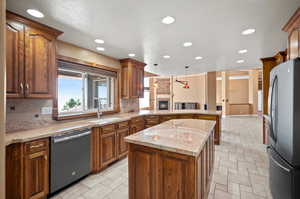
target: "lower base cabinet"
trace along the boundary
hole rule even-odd
[[[164,199],[168,198],[177,199],[206,199],[209,193],[213,170],[214,158],[214,142],[213,135],[211,135],[203,147],[202,151],[198,157],[190,156],[156,149],[134,144],[129,144],[129,154],[128,158],[129,172],[129,199]]]
[[[111,163],[126,156],[128,152],[128,145],[125,141],[124,138],[130,134],[129,120],[124,122],[114,124],[101,127],[97,127],[93,128],[92,143],[92,151],[91,153],[93,161],[91,161],[92,173],[96,173],[107,167]]]
[[[100,162],[101,166],[99,167],[103,168],[117,159],[116,136],[116,132],[110,132],[112,133],[102,134],[101,133],[100,140]]]
[[[49,179],[48,175],[49,171],[48,164],[48,152],[46,151],[43,151],[31,154],[30,154],[25,157],[25,171],[24,175],[25,185],[24,189],[25,193],[25,198],[31,198],[29,199],[43,198],[48,194],[49,188]]]
[[[6,147],[6,199],[41,199],[46,198],[49,192],[49,138],[45,138],[25,143],[12,144]],[[93,128],[91,154],[91,163],[92,173],[99,172],[113,162],[124,157],[128,154],[128,144],[123,140],[127,136],[136,133],[144,129],[168,120],[175,119],[185,119],[190,118],[212,120],[216,120],[214,143],[207,144],[207,151],[215,145],[220,143],[221,117],[214,115],[193,115],[189,114],[188,116],[181,115],[145,116],[139,116],[134,118],[130,121],[121,122],[114,124]],[[169,187],[163,187],[160,193],[167,193],[174,198],[186,198],[184,185],[181,181],[186,175],[186,171],[188,160],[180,158],[182,156],[175,156],[168,154],[158,159],[152,150],[148,151],[143,150],[136,154],[136,158],[140,158],[140,163],[143,169],[135,172],[154,172],[158,167],[157,162],[152,159],[159,160],[162,169],[165,168],[170,171],[175,171],[179,170],[182,172],[178,178],[170,178],[166,173],[161,173],[159,177],[167,183],[174,182],[174,186],[172,189],[176,190],[176,197]],[[137,195],[145,191],[150,193],[148,198],[152,198],[150,194],[155,187],[152,181],[143,179],[148,175],[140,175],[138,180],[144,186],[137,190]],[[213,163],[213,153],[207,152],[207,154],[201,156],[201,165],[203,165],[201,173],[203,169],[210,175]],[[210,176],[208,175],[203,182],[209,183]]]
[[[41,199],[46,198],[49,191],[49,158],[48,160],[49,152],[49,139],[44,139],[26,143],[14,144],[7,147],[6,156],[6,199]]]
[[[126,156],[128,152],[128,144],[126,143],[124,138],[128,136],[130,133],[129,128],[121,128],[123,129],[118,129],[117,132],[117,148],[118,158],[122,158]]]

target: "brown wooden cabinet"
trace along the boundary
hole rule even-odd
[[[55,84],[56,60],[56,48],[55,44],[56,38],[62,32],[20,16],[8,11],[7,14],[6,30],[7,36],[6,44],[7,54],[6,58],[7,64],[7,97],[14,98],[52,98]]]
[[[39,199],[46,198],[49,191],[49,139],[42,139],[26,143],[17,144],[13,144],[7,147],[6,150],[6,199]]]
[[[101,161],[100,162],[101,166],[99,167],[103,168],[117,159],[117,151],[116,142],[117,144],[116,137],[116,132],[115,131],[108,133],[103,133],[102,131],[100,138],[100,157]]]
[[[134,134],[146,128],[145,127],[144,117],[141,116],[141,117],[132,118],[131,120],[130,129],[130,134]]]
[[[98,129],[98,133],[100,134],[99,139],[99,144],[93,142],[93,146],[95,146],[91,148],[95,148],[99,150],[98,155],[94,153],[93,157],[99,158],[99,162],[98,171],[104,168],[108,165],[116,160],[117,160],[126,156],[128,151],[128,146],[124,139],[124,138],[130,134],[129,121],[123,121],[125,122],[120,122],[115,124],[107,125],[100,128],[95,128]],[[92,137],[98,138],[96,137],[97,130],[93,130],[94,134],[96,134]],[[96,166],[93,166],[94,163],[92,161],[92,166],[93,168]],[[96,146],[98,145],[99,147]]]
[[[144,93],[144,68],[146,64],[143,63],[133,59],[127,58],[128,59],[124,59],[120,60],[122,67],[122,74],[121,83],[122,81],[121,92],[122,98],[130,99],[131,98],[139,98],[143,97]]]
[[[129,128],[122,128],[117,130],[117,148],[118,158],[121,158],[126,156],[128,152],[128,145],[125,141],[124,138],[130,134]]]
[[[294,59],[298,57],[300,57],[300,8],[298,8],[296,12],[294,14],[290,19],[287,24],[283,27],[283,31],[287,32],[289,34],[288,39],[288,59]]]
[[[171,120],[179,118],[176,116],[178,115],[161,115],[160,118],[160,123]]]
[[[7,68],[6,73],[6,81],[7,97],[15,97],[13,98],[23,97],[24,91],[24,78],[23,74],[24,66],[24,53],[24,25],[8,19],[6,22],[6,64]]]
[[[145,121],[145,128],[149,128],[153,126],[158,125],[160,122],[159,115],[149,115],[144,117]]]
[[[48,193],[49,182],[49,178],[48,157],[48,151],[42,151],[27,155],[26,154],[24,168],[25,166],[24,179],[24,186],[25,198],[31,199],[44,198]]]
[[[214,160],[214,145],[213,132],[208,139],[198,157],[191,156],[157,149],[134,144],[129,144],[129,154],[128,158],[129,170],[129,198],[132,199],[147,199],[145,198],[158,199],[167,198],[186,199],[190,198],[199,199],[207,198],[210,188],[210,183],[212,179]]]
[[[25,37],[25,77],[25,96],[32,98],[51,98],[54,84],[54,74],[56,69],[55,64],[56,59],[55,56],[55,38],[51,35],[35,29],[27,27]]]

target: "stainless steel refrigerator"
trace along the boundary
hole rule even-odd
[[[300,58],[289,61],[279,65],[272,69],[270,76],[269,101],[269,127],[270,131],[268,151],[270,168],[269,173],[270,187],[273,199],[300,199]]]

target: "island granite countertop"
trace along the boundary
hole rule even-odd
[[[135,112],[129,113],[119,113],[101,117],[101,119],[94,118],[78,120],[79,121],[73,121],[59,122],[40,128],[6,133],[5,138],[5,142],[7,146],[14,143],[21,143],[38,139],[52,136],[70,132],[71,131],[80,129],[97,127],[115,123],[124,121],[129,120],[135,117],[141,116],[154,115],[161,115],[184,114],[195,114],[212,115],[216,115],[221,116],[221,111],[192,110],[186,110],[164,111],[152,111],[146,110],[144,111]]]
[[[197,157],[201,152],[204,145],[211,134],[213,130],[216,123],[215,121],[204,120],[190,119],[179,119],[171,120],[163,123],[141,131],[135,134],[125,137],[125,141],[129,143],[140,145],[144,146],[163,150]]]

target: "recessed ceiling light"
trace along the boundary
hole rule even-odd
[[[200,60],[204,58],[200,56],[198,56],[194,58],[197,60]]]
[[[188,47],[192,46],[192,42],[186,42],[182,45],[185,47]]]
[[[135,54],[134,53],[130,53],[129,55],[128,53],[129,57],[135,57]]]
[[[99,39],[95,39],[94,41],[99,44],[103,44],[104,42],[104,40]]]
[[[105,48],[101,47],[100,47],[95,48],[99,51],[105,51]]]
[[[45,15],[41,12],[35,9],[27,9],[27,13],[31,15],[32,16],[36,17],[37,18],[43,18],[44,16]]]
[[[243,54],[248,52],[247,49],[243,49],[238,51],[239,54]]]
[[[171,57],[169,55],[165,55],[163,56],[165,59],[169,59]]]
[[[256,30],[254,29],[247,29],[242,32],[243,35],[247,35],[255,33]]]
[[[162,23],[167,24],[167,25],[171,24],[175,22],[175,18],[170,16],[167,16],[162,19]]]
[[[238,60],[235,62],[240,63],[244,63],[246,61],[242,60]]]

